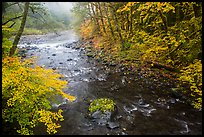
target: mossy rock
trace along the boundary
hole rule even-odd
[[[95,56],[93,55],[95,54],[90,53],[85,54],[88,55],[86,56],[90,58]]]
[[[109,111],[111,112],[115,111],[116,107],[116,105],[114,101],[108,98],[98,98],[100,99],[96,99],[91,102],[88,109],[90,113],[93,113],[97,111],[101,111],[103,113],[107,112],[105,111]]]

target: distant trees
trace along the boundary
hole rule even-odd
[[[16,57],[15,55],[18,43],[26,25],[26,21],[29,21],[28,17],[36,13],[40,12],[41,16],[40,7],[39,3],[24,2],[4,2],[2,9],[3,14],[2,17],[2,106],[2,119],[5,127],[7,123],[15,125],[15,127],[13,126],[18,133],[22,135],[29,135],[34,134],[33,130],[39,123],[43,123],[46,127],[49,134],[54,134],[58,131],[56,130],[61,127],[58,121],[63,121],[62,110],[60,109],[56,112],[51,112],[51,101],[55,100],[56,95],[59,95],[72,101],[76,98],[67,94],[62,91],[67,85],[67,81],[58,79],[63,76],[56,73],[54,70],[46,69],[36,65],[34,59],[23,59],[20,57]],[[14,38],[13,43],[11,40],[12,36]]]
[[[131,52],[130,56],[135,56],[131,58],[138,58],[143,62],[155,62],[169,66],[176,69],[184,70],[191,68],[187,70],[193,72],[189,75],[199,78],[200,74],[196,70],[201,63],[201,62],[196,60],[201,60],[202,51],[201,46],[202,15],[202,2],[88,2],[90,3],[85,3],[73,12],[78,14],[85,20],[81,26],[81,31],[84,37],[91,37],[99,34],[103,36],[102,39],[108,39],[112,49],[116,50],[118,54],[125,52]],[[201,88],[198,88],[200,84],[196,81],[198,90],[196,91],[197,95],[193,96],[195,103],[197,98],[201,98]],[[195,64],[195,69],[192,71],[192,65]],[[197,101],[198,104],[193,106],[201,108]],[[82,14],[80,14],[84,9],[88,9]],[[192,88],[191,92],[196,92]],[[182,76],[187,75],[183,72]],[[177,75],[180,77],[181,73]],[[118,48],[118,42],[120,46]],[[104,44],[105,47],[108,44]]]

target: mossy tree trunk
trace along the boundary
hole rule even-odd
[[[13,44],[13,45],[10,50],[10,56],[13,56],[17,48],[18,43],[23,32],[25,25],[28,12],[30,2],[25,2],[25,3],[24,9],[23,16],[20,27],[14,39]]]

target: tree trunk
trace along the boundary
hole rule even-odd
[[[91,8],[93,13],[93,17],[96,25],[97,25],[97,27],[96,31],[98,31],[99,30],[100,32],[100,27],[99,23],[96,17],[96,12],[95,12],[93,3],[91,1],[90,5],[91,3]]]
[[[129,12],[127,12],[126,17],[127,17],[126,21],[127,19],[127,24],[126,29],[128,33],[129,31],[129,22],[130,24],[129,19]]]
[[[161,18],[164,25],[165,34],[166,32],[167,34],[168,28],[167,19],[165,15],[163,14],[161,10],[159,10],[159,14]]]
[[[94,21],[93,16],[91,14],[91,8],[89,4],[87,4],[87,9],[88,7],[89,14],[91,21],[95,22]]]
[[[176,23],[178,23],[182,21],[182,13],[183,15],[182,10],[182,2],[178,2],[180,3],[177,3],[175,8],[176,18]]]
[[[99,1],[98,4],[100,15],[101,19],[100,17],[102,23],[102,27],[105,34],[106,32],[105,25],[103,20],[103,16],[100,3]]]
[[[24,8],[23,16],[20,27],[17,33],[13,42],[13,45],[10,50],[10,56],[14,55],[15,52],[19,41],[24,29],[25,25],[28,12],[29,6],[29,2],[26,2]]]
[[[116,13],[116,9],[114,9],[114,5],[112,6],[113,8],[112,9],[112,13],[115,26],[119,36],[121,44],[121,50],[124,50],[125,49],[124,45],[124,41],[122,36],[120,28],[118,24],[119,23],[117,17]]]
[[[132,18],[133,14],[132,16],[133,8],[132,10],[133,7],[131,5],[130,10],[130,33],[132,36],[133,30],[132,26],[133,22],[133,16]]]
[[[201,7],[201,3],[200,2],[196,2],[196,4],[193,4],[193,10],[194,10],[194,14],[196,18],[201,16],[202,14],[201,8],[203,8]],[[197,4],[197,5],[196,5]]]
[[[104,8],[106,16],[108,21],[108,25],[112,35],[115,41],[115,38],[113,28],[111,24],[110,17],[109,19],[108,12],[108,6],[107,8],[104,2]]]
[[[176,72],[178,73],[181,72],[177,69],[170,66],[169,66],[162,64],[161,64],[157,62],[149,61],[150,60],[146,61],[148,64],[152,64],[152,68],[165,69],[172,72]]]

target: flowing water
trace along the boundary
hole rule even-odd
[[[58,70],[60,74],[64,75],[64,79],[68,81],[68,88],[63,91],[76,97],[75,102],[70,102],[62,98],[56,98],[58,103],[52,103],[53,109],[63,109],[64,121],[60,123],[62,127],[58,130],[57,134],[62,135],[143,135],[152,134],[157,135],[162,134],[167,135],[182,134],[187,135],[191,134],[200,135],[202,134],[202,112],[193,109],[178,98],[173,98],[164,92],[169,91],[175,86],[173,83],[146,78],[139,74],[126,74],[113,66],[107,66],[98,61],[93,58],[87,56],[84,48],[79,46],[81,43],[78,36],[71,29],[60,33],[57,35],[54,34],[44,35],[26,36],[22,37],[20,42],[19,47],[29,49],[26,53],[26,57],[37,56],[37,63],[44,67]],[[117,108],[117,112],[114,116],[114,120],[108,124],[101,124],[87,117],[87,112],[90,101],[102,97],[107,97],[115,101]],[[40,126],[35,129],[35,135],[47,134],[46,129],[42,126]]]

